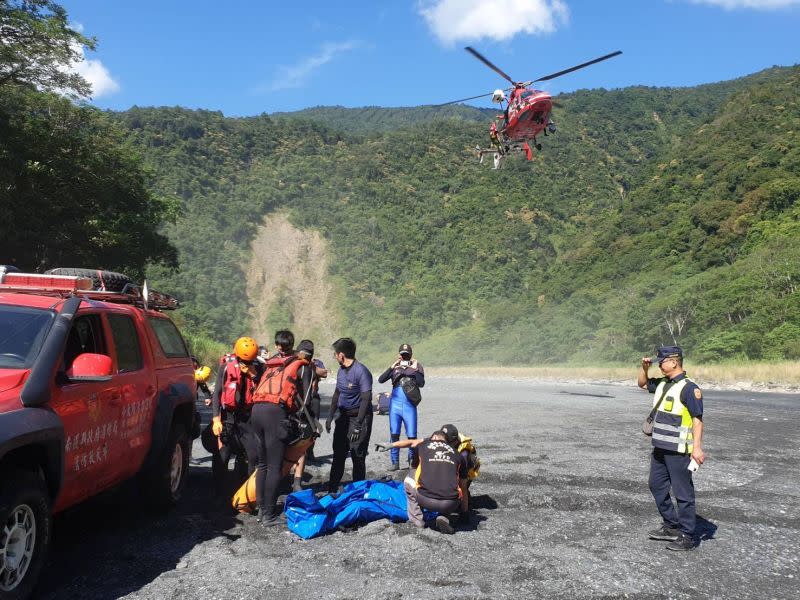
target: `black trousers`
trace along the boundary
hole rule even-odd
[[[223,430],[220,438],[223,444],[219,451],[220,458],[226,469],[231,456],[240,455],[246,455],[248,464],[248,476],[255,470],[258,457],[258,441],[249,422],[250,415],[236,414],[230,411],[223,411]]]
[[[672,452],[654,447],[652,454],[649,479],[649,486],[665,525],[670,528],[679,530],[686,535],[693,536],[696,524],[695,501],[695,493],[692,478],[692,474],[687,468],[691,459],[689,455]],[[670,488],[677,502],[677,513],[670,494]]]
[[[348,455],[351,457],[353,466],[353,481],[360,481],[366,479],[366,461],[371,433],[373,415],[371,410],[367,411],[359,438],[352,443],[349,438],[357,422],[357,410],[350,413],[341,411],[335,422],[335,427],[333,437],[333,456],[328,488],[331,492],[336,491],[344,474],[345,462]]]
[[[256,472],[256,495],[260,513],[263,517],[268,518],[275,513],[275,504],[278,494],[282,468],[289,435],[288,429],[287,414],[284,408],[276,404],[265,402],[259,402],[253,406],[250,424],[258,440],[258,460]]]

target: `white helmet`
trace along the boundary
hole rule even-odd
[[[498,89],[493,92],[492,98],[492,102],[497,103],[501,103],[501,102],[506,100],[506,98],[503,90],[502,89]]]

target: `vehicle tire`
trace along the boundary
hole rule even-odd
[[[48,552],[51,541],[52,519],[49,493],[42,477],[37,473],[19,470],[13,470],[2,474],[3,489],[0,493],[0,598],[17,600],[28,598],[32,593],[37,582]]]
[[[91,279],[93,283],[93,290],[99,290],[105,287],[105,291],[114,292],[121,292],[129,284],[135,285],[133,281],[126,275],[110,271],[79,268],[56,268],[45,271],[45,274],[68,276],[86,277]]]
[[[180,499],[188,477],[191,443],[183,424],[173,424],[165,448],[149,474],[147,486],[148,496],[148,502],[156,509],[168,509],[174,506]]]

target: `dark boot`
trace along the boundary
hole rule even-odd
[[[392,463],[388,470],[388,471],[392,472],[394,471],[398,471],[400,467],[398,462],[394,462],[396,463]]]
[[[692,537],[688,535],[681,533],[678,538],[674,541],[670,542],[666,547],[668,550],[677,551],[688,551],[694,549],[694,541]]]
[[[448,518],[442,515],[438,515],[435,520],[435,528],[441,533],[450,535],[454,534],[455,530],[451,525]]]
[[[680,537],[680,531],[676,529],[670,528],[663,524],[659,529],[651,530],[648,534],[650,539],[654,540],[674,542],[676,540]]]

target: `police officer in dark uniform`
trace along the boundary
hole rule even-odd
[[[373,415],[371,403],[373,376],[366,366],[356,360],[356,344],[351,338],[339,338],[333,345],[334,355],[340,366],[337,376],[337,381],[326,423],[326,429],[329,434],[334,415],[339,410],[333,437],[333,456],[328,487],[329,493],[337,493],[344,471],[344,467],[347,456],[351,456],[353,467],[353,482],[366,479],[366,460],[371,432]]]
[[[638,385],[654,395],[655,418],[653,422],[652,439],[653,450],[650,467],[649,486],[663,520],[661,528],[649,532],[650,539],[668,541],[667,549],[676,551],[691,550],[694,546],[693,537],[696,523],[695,494],[691,473],[704,462],[705,456],[702,448],[703,434],[703,410],[702,393],[699,387],[688,378],[683,368],[683,352],[679,346],[659,347],[656,359],[643,357],[637,381]],[[653,360],[657,361],[663,374],[661,378],[650,378],[648,372]],[[669,491],[676,497],[677,513]]]

